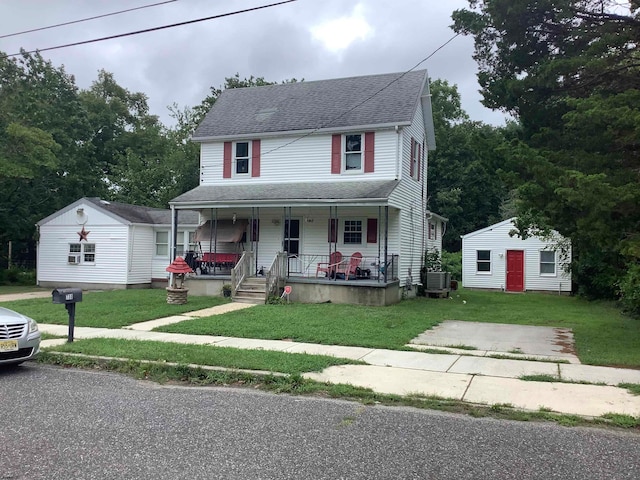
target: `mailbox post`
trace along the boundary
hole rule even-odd
[[[82,290],[78,288],[57,288],[52,291],[52,302],[55,304],[64,304],[69,316],[68,343],[73,342],[75,319],[75,309],[76,303],[82,301]]]

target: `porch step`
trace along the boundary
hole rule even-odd
[[[245,279],[239,287],[232,300],[234,302],[241,303],[264,304],[265,302],[266,279],[263,277],[251,277]]]

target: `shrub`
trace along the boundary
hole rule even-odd
[[[0,284],[13,285],[36,285],[36,277],[35,270],[26,270],[14,267],[4,270],[0,270]]]
[[[624,310],[631,315],[638,317],[640,314],[640,264],[635,263],[631,265],[619,283],[620,301]]]
[[[462,252],[452,252],[442,251],[442,270],[451,273],[451,279],[453,280],[462,281]]]

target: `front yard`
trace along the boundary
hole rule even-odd
[[[414,298],[389,307],[370,307],[330,304],[261,305],[253,308],[200,319],[190,320],[157,329],[168,332],[266,339],[287,339],[304,342],[392,349],[400,349],[418,334],[446,319],[572,328],[574,334],[577,353],[581,361],[586,364],[640,368],[640,321],[624,316],[613,304],[588,302],[578,298],[543,294],[511,294],[462,290],[453,294],[451,299]],[[188,304],[180,306],[166,304],[164,290],[122,290],[118,291],[86,293],[76,312],[76,326],[118,328],[135,323],[217,305],[226,301],[219,297],[202,297],[190,296]],[[66,324],[69,317],[63,305],[52,305],[50,298],[8,302],[0,304],[30,316],[42,323]]]

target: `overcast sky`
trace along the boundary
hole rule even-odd
[[[120,85],[132,91],[144,92],[148,96],[152,114],[159,115],[164,123],[170,123],[167,107],[175,102],[181,107],[198,105],[207,94],[210,86],[220,87],[226,78],[239,72],[241,78],[253,75],[273,82],[292,78],[312,80],[405,71],[413,67],[453,36],[451,14],[455,9],[467,7],[467,0],[299,0],[288,4],[169,29],[90,44],[43,52],[43,56],[75,76],[77,86],[88,88],[100,69],[112,72]],[[0,39],[0,51],[10,54],[18,52],[21,47],[27,50],[40,49],[241,10],[271,3],[278,0],[179,0],[163,5],[63,27]],[[26,30],[155,3],[163,0],[0,0],[0,36]],[[464,108],[472,119],[499,125],[504,124],[504,115],[484,108],[480,103],[472,38],[459,36],[419,67],[428,69],[430,77],[444,79],[458,86]]]

